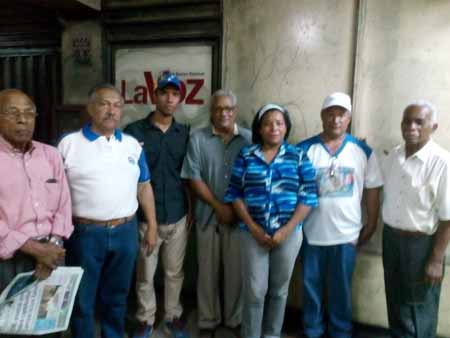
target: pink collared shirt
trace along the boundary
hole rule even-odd
[[[67,238],[73,231],[70,194],[61,157],[55,148],[33,140],[30,147],[25,153],[18,152],[5,139],[0,136],[0,260],[11,258],[14,254],[28,239],[42,237],[52,234]]]

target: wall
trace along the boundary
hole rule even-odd
[[[64,89],[63,100],[63,104],[85,104],[89,89],[96,84],[101,83],[103,79],[102,42],[102,31],[99,21],[72,21],[66,22],[62,40],[62,56],[63,78]],[[85,37],[89,39],[90,43],[90,63],[79,63],[74,56],[73,40],[81,37]]]
[[[257,109],[263,104],[269,101],[277,102],[287,107],[291,112],[294,126],[290,140],[295,141],[318,132],[321,128],[319,112],[322,98],[331,91],[339,90],[348,92],[352,88],[355,12],[355,2],[334,0],[285,0],[281,1],[265,0],[248,0],[244,1],[224,0],[224,63],[223,82],[225,86],[234,89],[238,95],[239,105],[242,118],[248,126]]]
[[[388,149],[401,141],[399,125],[403,109],[411,100],[422,98],[432,101],[441,113],[439,119],[439,128],[434,138],[450,150],[450,115],[445,113],[450,110],[450,96],[448,92],[450,85],[450,69],[449,65],[450,47],[450,21],[448,15],[450,8],[450,2],[442,0],[431,0],[370,1],[362,1],[360,16],[360,32],[358,40],[358,59],[355,80],[355,95],[356,111],[360,113],[355,116],[353,127],[368,138],[378,149]]]
[[[324,97],[331,92],[340,90],[352,93],[354,106],[352,126],[352,134],[365,137],[381,158],[384,151],[401,142],[399,126],[403,108],[413,99],[426,98],[435,103],[441,113],[438,130],[434,138],[450,150],[450,115],[444,113],[450,109],[450,73],[449,57],[450,47],[450,21],[448,17],[450,2],[442,0],[345,0],[336,1],[318,0],[248,0],[242,1],[224,0],[224,85],[237,91],[242,121],[248,125],[259,106],[268,101],[275,101],[287,106],[293,116],[294,128],[290,141],[296,142],[321,130],[319,111]],[[377,234],[359,256],[354,276],[353,303],[355,321],[387,327],[387,321],[381,256],[381,223]],[[450,338],[450,279],[447,275],[442,288],[439,333]],[[291,288],[290,305],[301,304],[300,271],[297,265]]]

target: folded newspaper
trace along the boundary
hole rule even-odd
[[[32,272],[18,274],[3,292],[0,296],[0,334],[27,335],[39,335],[63,331],[67,330],[72,312],[75,296],[79,286],[83,272],[80,267],[58,267],[47,279],[40,281],[35,279]]]

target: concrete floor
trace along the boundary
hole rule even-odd
[[[296,310],[287,310],[283,331],[283,338],[295,338],[299,336],[300,313]],[[353,338],[390,338],[385,329],[364,326],[364,325],[355,324],[354,333]],[[189,334],[189,338],[198,338],[197,315],[196,309],[188,307],[188,309],[184,312],[187,313],[186,323],[186,327]],[[157,325],[152,338],[171,338],[164,328],[163,321],[157,318]],[[231,332],[225,328],[219,327],[216,331],[214,338],[235,338]],[[133,323],[130,320],[128,327],[129,334],[132,334]]]

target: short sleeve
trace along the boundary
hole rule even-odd
[[[228,188],[224,198],[225,203],[229,203],[234,201],[234,200],[243,198],[244,179],[246,162],[243,154],[243,150],[241,150],[234,163],[232,168],[230,180]]]
[[[376,155],[374,151],[373,150],[368,158],[368,159],[364,180],[364,188],[368,188],[368,189],[381,187],[383,184],[383,180],[381,171],[378,162]]]
[[[437,203],[439,218],[442,221],[446,221],[450,220],[450,188],[449,184],[450,168],[449,162],[448,161],[442,171],[441,176],[439,180],[437,192]]]
[[[299,163],[298,167],[300,180],[300,185],[298,195],[298,203],[313,207],[317,207],[319,203],[318,200],[318,189],[316,179],[316,171],[313,166],[311,161],[303,150],[299,150]]]
[[[138,165],[140,170],[139,180],[137,181],[140,183],[148,181],[152,178],[151,177],[150,171],[148,167],[145,155],[145,153],[141,148],[141,153],[138,161]]]
[[[200,149],[198,137],[197,138],[194,134],[189,140],[186,154],[183,163],[181,173],[181,177],[185,179],[195,179],[199,180],[202,179],[201,174],[201,168]]]

